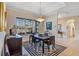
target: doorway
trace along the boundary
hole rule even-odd
[[[70,38],[75,38],[75,20],[72,19],[67,21],[67,27],[66,25],[67,29],[67,37]]]

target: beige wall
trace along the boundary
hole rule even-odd
[[[40,34],[44,34],[45,30],[44,32],[44,21],[42,22],[40,22],[38,31]]]
[[[79,17],[78,17],[74,20],[76,20],[75,23],[75,28],[76,32],[75,35],[77,40],[79,40]]]

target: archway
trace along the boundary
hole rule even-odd
[[[66,25],[67,29],[67,34],[68,38],[74,38],[75,36],[75,24],[74,26],[75,20],[72,19],[67,21],[67,27]]]

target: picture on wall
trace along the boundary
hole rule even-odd
[[[52,30],[52,22],[46,22],[46,29],[48,30]]]

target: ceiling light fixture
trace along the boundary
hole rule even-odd
[[[42,16],[42,10],[41,5],[42,5],[40,1],[40,15],[37,20],[37,21],[42,22],[46,19],[44,18],[46,17]]]

